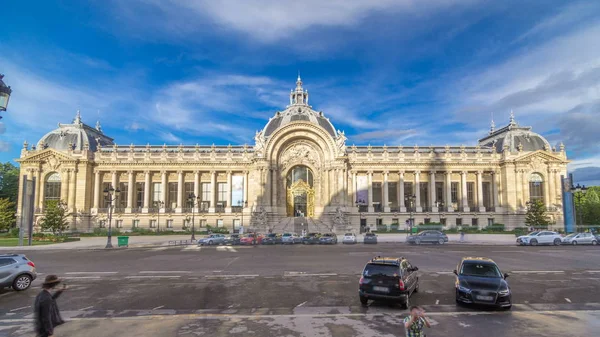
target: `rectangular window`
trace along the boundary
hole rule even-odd
[[[168,189],[167,200],[165,204],[166,209],[167,208],[177,208],[177,201],[178,183],[174,182],[170,182],[169,184],[168,182]]]
[[[391,224],[394,225],[399,225],[399,219],[397,218],[392,218]]]
[[[539,200],[543,202],[544,202],[544,189],[543,182],[530,182],[529,185],[529,197],[530,201],[535,201]]]
[[[399,185],[395,182],[388,182],[388,200],[390,204],[391,205],[396,206],[398,205],[397,194],[397,185]]]
[[[216,227],[218,227],[219,228],[224,226],[224,224],[223,219],[217,219],[216,223]]]
[[[163,201],[162,199],[161,201],[162,193],[162,183],[153,183],[152,202],[154,202]]]
[[[421,207],[424,209],[429,209],[430,205],[429,204],[429,183],[427,182],[420,182],[420,199]]]
[[[100,220],[99,223],[99,227],[101,228],[105,228],[106,226],[106,220]]]
[[[166,223],[167,228],[173,228],[173,221],[172,219],[168,219]]]
[[[372,186],[373,203],[377,203],[381,204],[382,200],[382,183],[380,182],[374,182],[373,181]]]
[[[103,203],[102,208],[109,208],[110,198],[109,196],[104,195],[103,191],[110,189],[110,188],[112,184],[109,182],[106,182],[102,183],[102,191],[101,191],[103,198]]]
[[[136,185],[136,199],[135,203],[136,207],[141,208],[143,207],[144,203],[145,183],[143,182],[137,182]]]
[[[463,223],[462,218],[457,218],[456,221],[456,226],[462,226]]]
[[[424,221],[425,224],[429,224],[431,222],[431,218],[425,218]]]
[[[218,189],[218,193],[217,198],[218,196],[217,202],[219,203],[223,206],[228,206],[226,205],[227,197],[227,184],[225,183],[218,183],[217,185]]]
[[[132,228],[139,228],[139,224],[140,220],[138,219],[134,219],[132,222]]]
[[[204,202],[210,202],[211,200],[211,184],[209,183],[202,183],[201,186],[201,195],[202,193],[201,200]]]
[[[487,209],[485,210],[490,210],[492,209],[491,198],[491,188],[490,190],[491,184],[488,182],[483,182],[482,184],[483,202],[483,206]]]
[[[450,201],[454,204],[457,204],[458,202],[459,188],[459,183],[457,182],[452,182],[451,185],[451,196],[452,200]]]
[[[412,196],[414,195],[413,184],[412,182],[405,182],[404,185],[404,204],[408,211],[414,210],[415,205],[414,204],[414,200],[412,200]]]
[[[477,227],[478,227],[478,218],[472,218],[472,226]]]
[[[444,206],[448,206],[446,204],[446,197],[444,191],[444,182],[437,182],[435,183],[436,189],[436,197],[437,201],[444,203]],[[442,207],[440,204],[438,207]]]
[[[440,221],[440,223],[444,226],[446,226],[446,218],[441,218]]]
[[[199,225],[201,228],[205,228],[207,224],[207,220],[205,219],[200,219],[199,224]]]
[[[183,199],[186,200],[187,200],[190,195],[193,194],[195,195],[194,187],[194,183],[192,182],[185,182],[184,185],[184,192]],[[187,206],[190,207],[192,206]]]
[[[381,218],[377,218],[376,221],[376,226],[381,226],[383,223],[383,219]]]
[[[149,223],[151,229],[152,228],[156,228],[157,220],[153,220],[151,219]]]
[[[475,183],[473,182],[467,182],[467,196],[468,204],[471,209],[475,207]]]
[[[116,228],[122,228],[123,226],[123,220],[116,220],[115,224]]]
[[[240,228],[241,220],[239,219],[234,219],[233,222],[234,229],[237,230]]]
[[[119,208],[125,208],[127,207],[128,195],[128,186],[129,186],[128,182],[120,182],[119,185],[120,192],[119,197],[117,200],[117,204]]]
[[[493,226],[494,222],[494,218],[488,218],[488,226]]]

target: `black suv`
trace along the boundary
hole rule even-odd
[[[418,292],[419,288],[419,279],[417,273],[418,268],[411,265],[407,259],[403,258],[395,258],[377,257],[369,261],[364,268],[359,283],[359,297],[362,305],[367,305],[369,299],[373,300],[377,300],[398,302],[407,309],[410,305],[410,297],[413,292]]]

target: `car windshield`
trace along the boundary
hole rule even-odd
[[[345,233],[345,236],[353,236],[353,234],[351,233]]]
[[[332,234],[325,234],[322,236],[327,237],[331,237],[334,235]]]
[[[293,235],[290,233],[285,233],[284,232],[283,237],[290,237]]]
[[[399,272],[399,267],[391,265],[375,264],[368,264],[365,268],[363,272],[363,276],[367,277],[378,276],[384,276],[397,277]]]
[[[373,233],[367,233],[365,236],[371,237],[376,235]]]
[[[536,232],[532,232],[527,235],[530,236],[536,236],[541,233],[538,231],[534,231]]]
[[[502,276],[496,265],[488,263],[464,263],[461,270],[460,275],[467,276],[485,277],[494,278],[498,278]]]
[[[277,236],[276,234],[268,234],[268,237],[273,238]]]
[[[564,238],[572,238],[576,236],[577,235],[579,234],[577,233],[573,233],[568,235]]]

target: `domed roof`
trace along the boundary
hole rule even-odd
[[[511,110],[510,124],[496,131],[492,120],[492,127],[488,136],[478,141],[480,146],[495,147],[497,152],[502,152],[505,146],[507,147],[509,152],[516,152],[520,150],[525,151],[550,150],[551,148],[549,142],[542,136],[535,132],[531,131],[532,127],[525,127],[517,124],[514,119],[514,115]]]
[[[264,137],[268,137],[281,127],[290,123],[297,121],[303,121],[312,123],[321,127],[334,138],[336,137],[335,129],[329,119],[325,117],[322,112],[315,111],[308,103],[308,92],[302,88],[302,82],[300,76],[298,76],[295,90],[291,90],[290,97],[290,103],[284,111],[278,112],[269,120],[262,133]]]
[[[50,148],[65,151],[70,149],[75,150],[83,150],[86,146],[92,151],[96,151],[99,146],[106,146],[114,144],[113,139],[103,134],[99,121],[94,129],[82,122],[79,110],[72,124],[58,124],[58,128],[44,135],[37,144],[38,149]]]

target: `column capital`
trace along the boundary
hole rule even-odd
[[[116,170],[112,170],[109,172],[113,175],[115,175],[119,172]]]
[[[131,176],[136,172],[133,170],[128,170],[127,173]]]
[[[184,171],[182,170],[177,170],[177,174],[179,175],[183,175]]]
[[[469,172],[464,170],[459,173],[462,175],[467,175],[468,173]]]
[[[483,170],[477,170],[476,173],[479,177],[480,176],[483,174]]]
[[[405,171],[403,170],[399,170],[398,173],[401,177],[403,177],[405,173]]]
[[[96,169],[93,170],[94,174],[99,175],[102,171],[101,170],[96,168]]]
[[[212,176],[215,176],[217,172],[216,170],[211,170],[210,173]]]
[[[249,173],[249,171],[248,170],[244,170],[243,173],[244,175],[248,175]]]
[[[452,174],[454,172],[450,170],[446,170],[448,171],[444,171],[443,174],[447,176]]]
[[[168,173],[167,170],[163,170],[165,169],[161,170],[160,171],[161,175],[166,175]]]
[[[199,170],[195,170],[192,172],[196,175],[199,175],[201,171]]]
[[[368,175],[372,175],[373,174],[373,170],[368,170],[367,173]]]
[[[145,170],[142,172],[146,175],[150,175],[151,171],[149,170]]]
[[[384,175],[388,175],[389,174],[389,170],[385,170],[382,172]]]
[[[229,177],[230,176],[232,175],[232,170],[227,170],[226,173]]]
[[[419,170],[415,170],[414,173],[416,175],[420,175],[421,171]]]
[[[428,173],[431,175],[435,175],[437,172],[438,171],[432,170]]]

